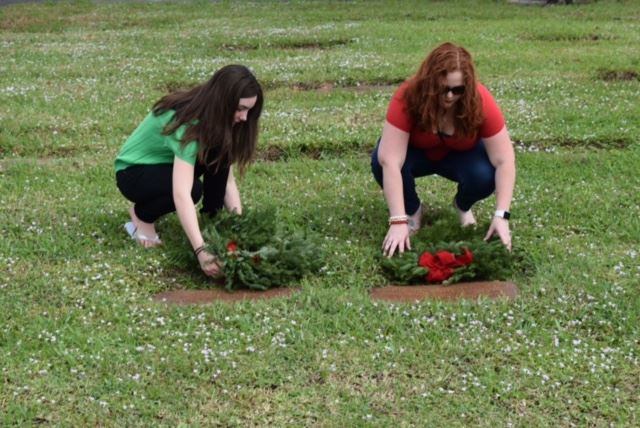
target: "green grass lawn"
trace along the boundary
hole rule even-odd
[[[0,6],[0,426],[640,426],[640,179],[637,171],[640,163],[640,10],[635,1],[592,1],[570,6],[526,7],[499,1],[373,2],[210,2],[176,3],[48,3]],[[532,266],[513,275],[521,294],[515,302],[493,301],[402,305],[371,302],[368,290],[386,284],[377,262],[388,215],[383,197],[370,174],[368,155],[380,132],[388,101],[398,83],[415,71],[427,52],[445,39],[464,44],[473,52],[481,80],[491,89],[502,108],[517,150],[518,172],[512,223],[514,251],[529,258]],[[215,69],[230,62],[249,65],[267,90],[258,158],[239,184],[247,208],[276,207],[282,220],[320,235],[327,262],[320,275],[304,278],[295,296],[281,300],[179,307],[154,303],[150,298],[163,290],[212,286],[194,264],[177,265],[166,248],[145,250],[133,244],[122,229],[128,204],[115,187],[113,160],[122,143],[163,92],[207,79]],[[449,204],[455,187],[441,178],[420,179],[419,192],[431,210],[441,217],[456,216]],[[169,215],[157,227],[167,243],[182,241],[176,215]],[[493,207],[492,197],[477,206],[478,235],[485,233]],[[428,228],[416,240],[430,241]]]

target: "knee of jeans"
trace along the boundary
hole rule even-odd
[[[409,176],[413,177],[414,173],[413,170],[413,166],[411,162],[405,161],[400,171],[402,176],[405,177],[405,176]]]
[[[371,170],[374,177],[377,182],[380,186],[382,186],[383,178],[383,170],[381,166],[377,161],[377,159],[372,158],[371,165]]]
[[[474,168],[470,173],[467,179],[467,185],[472,188],[477,192],[486,195],[492,194],[495,189],[495,170],[486,168]]]
[[[377,170],[372,167],[372,170],[373,176],[376,181],[381,188],[383,185],[383,181],[382,170]]]

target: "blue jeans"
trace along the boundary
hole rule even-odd
[[[473,149],[466,151],[451,151],[440,161],[429,160],[422,149],[415,148],[409,144],[404,164],[401,170],[405,210],[407,214],[412,215],[417,211],[420,205],[420,200],[415,189],[415,178],[436,174],[458,183],[457,192],[455,196],[455,202],[461,210],[466,211],[470,209],[474,203],[491,195],[495,189],[495,169],[490,162],[483,142],[479,141]],[[372,154],[371,163],[372,172],[379,185],[383,188],[383,170],[378,160],[378,153],[379,141]]]

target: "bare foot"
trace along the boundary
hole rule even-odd
[[[470,208],[468,211],[464,211],[458,208],[454,197],[453,205],[456,210],[458,214],[459,220],[462,227],[475,226],[476,224],[476,220]]]
[[[150,248],[163,244],[156,231],[154,223],[145,223],[136,216],[133,206],[128,209],[129,211],[130,217],[135,229],[132,235],[132,238],[145,248]]]

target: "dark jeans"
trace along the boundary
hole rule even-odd
[[[173,199],[172,184],[173,164],[161,164],[159,165],[136,165],[117,172],[116,177],[117,186],[123,195],[133,203],[136,216],[141,220],[148,223],[153,223],[162,216],[176,210]],[[197,164],[194,170],[194,178],[191,196],[195,204],[203,197],[202,213],[214,215],[223,207],[229,168],[220,168],[217,173],[207,171],[203,165]],[[203,175],[203,182],[198,178]]]
[[[457,206],[464,211],[469,210],[474,203],[491,195],[495,189],[495,169],[490,162],[483,143],[479,141],[473,149],[466,151],[450,151],[441,161],[432,161],[427,158],[423,150],[409,146],[404,164],[401,170],[405,209],[406,213],[410,215],[416,212],[421,204],[415,188],[415,178],[436,174],[458,183],[457,193],[455,199]],[[383,170],[378,161],[379,142],[372,154],[371,166],[374,177],[380,186],[383,187]]]

